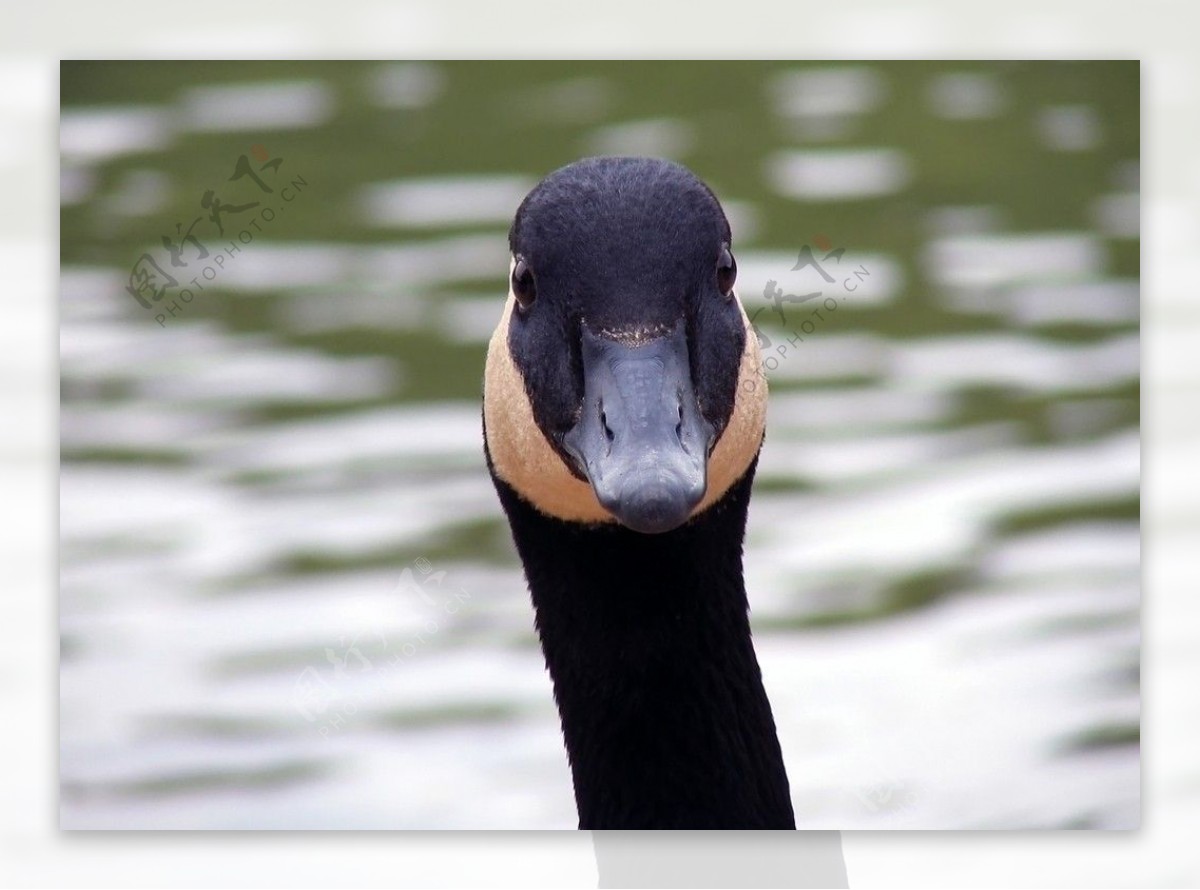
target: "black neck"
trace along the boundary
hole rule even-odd
[[[743,579],[741,549],[754,466],[725,497],[683,528],[661,535],[641,535],[616,525],[586,526],[550,518],[536,511],[505,483],[495,479],[531,589],[537,626],[560,712],[582,829],[792,829],[795,823],[774,722],[751,641]]]

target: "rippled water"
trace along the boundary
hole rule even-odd
[[[484,344],[501,311],[508,219],[527,188],[552,168],[587,153],[659,153],[688,163],[722,195],[734,226],[742,295],[772,356],[770,425],[747,535],[747,572],[757,644],[792,780],[797,817],[806,829],[1128,827],[1138,823],[1139,380],[1137,63],[673,64],[67,63],[62,72],[61,822],[68,828],[569,828],[575,823],[569,775],[518,563],[482,462],[478,402]],[[145,310],[125,290],[131,266],[147,251],[185,287],[205,263],[172,268],[159,239],[193,229],[212,256],[239,246],[162,325],[171,296]],[[768,285],[793,295],[822,288],[838,307],[815,321],[807,305],[767,302]],[[208,189],[235,208],[221,237],[199,202]],[[836,274],[833,286],[794,264],[803,245]],[[244,154],[272,192],[230,177]],[[235,242],[266,206],[275,216]]]

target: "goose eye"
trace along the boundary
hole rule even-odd
[[[736,279],[737,269],[736,262],[728,246],[723,244],[717,263],[717,285],[723,296],[730,297]]]
[[[536,296],[536,287],[532,271],[525,260],[518,256],[512,271],[511,285],[513,294],[522,308],[529,308]]]

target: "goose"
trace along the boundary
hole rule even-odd
[[[766,389],[756,337],[738,298],[730,225],[715,194],[693,172],[674,162],[652,158],[604,157],[576,161],[549,174],[524,197],[511,224],[509,294],[486,353],[482,430],[486,461],[526,576],[571,770],[580,829],[795,829],[787,775],[752,641],[743,575],[742,546],[752,482],[765,430]]]

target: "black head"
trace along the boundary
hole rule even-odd
[[[593,158],[556,170],[533,189],[518,209],[509,236],[512,256],[509,305],[490,349],[485,404],[488,446],[496,473],[546,513],[580,521],[616,520],[639,532],[663,532],[678,526],[734,482],[756,455],[762,434],[762,378],[757,373],[757,346],[733,289],[736,273],[729,222],[712,191],[686,168],[668,161],[639,158]],[[733,423],[733,453],[713,462]]]

